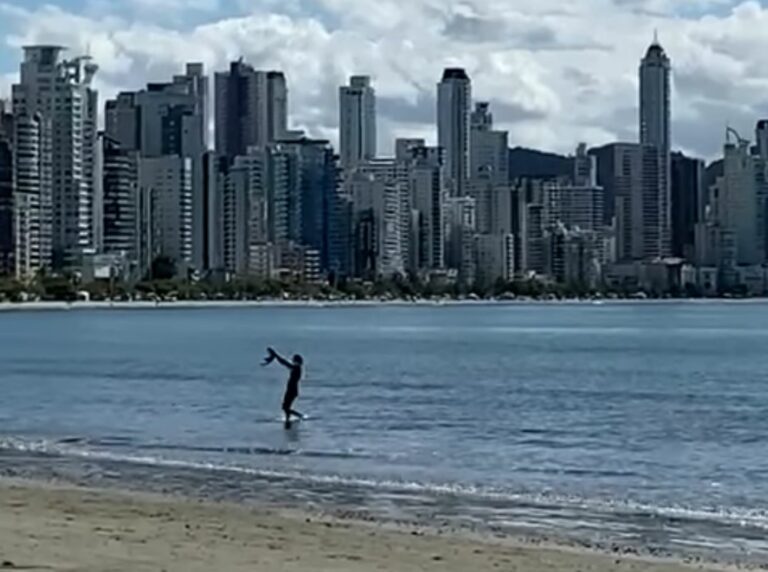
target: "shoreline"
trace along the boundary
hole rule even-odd
[[[0,478],[0,562],[13,563],[3,569],[52,570],[174,571],[219,570],[223,572],[253,570],[307,572],[321,570],[345,572],[371,570],[395,571],[408,570],[462,571],[523,570],[530,572],[558,572],[567,570],[657,572],[683,572],[694,569],[710,571],[762,569],[766,567],[738,567],[708,563],[698,558],[657,558],[620,551],[610,552],[558,542],[482,534],[446,529],[343,518],[294,508],[280,509],[198,500],[181,496],[79,487],[62,483]]]
[[[124,310],[170,310],[235,309],[280,308],[352,308],[375,307],[443,307],[491,306],[552,305],[589,305],[600,306],[604,305],[659,304],[703,304],[712,303],[735,304],[766,303],[768,296],[742,299],[725,298],[609,299],[572,299],[550,300],[546,299],[474,300],[435,299],[405,300],[263,300],[182,301],[165,301],[161,302],[145,301],[79,301],[75,302],[55,301],[25,302],[0,302],[0,314],[7,312],[40,311]]]

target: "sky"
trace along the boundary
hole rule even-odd
[[[145,0],[0,0],[0,97],[7,97],[17,74],[23,44],[43,43],[69,46],[71,56],[89,53],[100,67],[95,81],[102,101],[122,90],[138,90],[148,81],[166,81],[188,61],[202,61],[209,72],[226,69],[229,61],[242,57],[258,69],[284,69],[290,90],[290,126],[305,129],[313,136],[337,140],[338,88],[351,74],[371,74],[377,92],[379,151],[390,152],[394,137],[419,136],[435,142],[435,88],[445,66],[464,66],[472,78],[474,99],[490,101],[497,127],[509,130],[510,144],[568,154],[581,140],[590,145],[637,140],[638,64],[656,31],[673,64],[673,141],[677,149],[710,159],[720,154],[727,124],[751,140],[756,120],[768,115],[768,0]]]

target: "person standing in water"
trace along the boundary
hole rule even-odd
[[[287,383],[282,405],[282,409],[285,415],[285,429],[291,429],[291,415],[304,420],[304,415],[293,409],[293,403],[299,395],[299,383],[302,377],[303,371],[303,357],[297,354],[293,356],[292,361],[290,361],[278,354],[272,347],[267,349],[268,353],[267,357],[262,365],[266,366],[276,360],[287,369],[289,370],[289,377]]]

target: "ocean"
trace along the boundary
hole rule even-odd
[[[278,307],[45,311],[0,313],[0,475],[51,479],[333,512],[367,518],[566,539],[592,546],[768,563],[768,302],[620,302],[614,303],[478,304],[431,306]],[[306,370],[296,407],[310,417],[287,431],[282,427],[280,405],[287,374],[280,366],[260,367],[267,346],[305,356]]]

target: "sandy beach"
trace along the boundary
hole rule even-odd
[[[222,504],[212,504],[176,498],[81,489],[4,480],[0,484],[0,569],[25,570],[138,572],[143,571],[285,571],[289,572],[350,571],[521,571],[532,572],[559,571],[605,572],[612,571],[683,572],[687,570],[717,570],[698,565],[637,559],[530,544],[512,540],[470,538],[422,531],[387,528],[372,524],[337,520],[296,512],[286,513]]]

